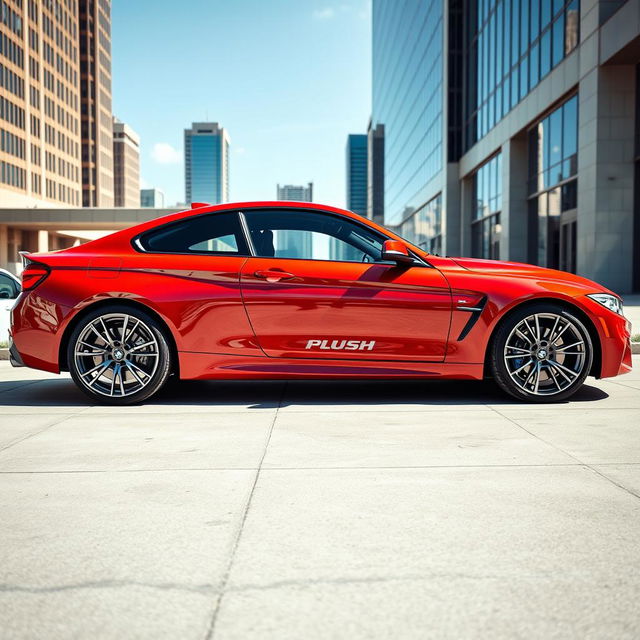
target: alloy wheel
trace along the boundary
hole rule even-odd
[[[506,369],[513,383],[527,393],[539,396],[552,396],[563,392],[581,377],[588,359],[587,346],[579,327],[566,317],[555,313],[534,313],[521,320],[511,331],[506,341],[503,355]]]
[[[74,362],[80,381],[90,390],[101,395],[111,397],[121,397],[130,396],[139,392],[148,386],[157,370],[160,353],[158,341],[152,329],[140,319],[124,313],[111,313],[99,316],[88,323],[80,333],[74,347]]]

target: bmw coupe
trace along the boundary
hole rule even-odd
[[[623,314],[621,298],[598,284],[577,275],[524,264],[432,255],[373,222],[348,211],[309,203],[257,202],[214,206],[196,203],[188,210],[154,220],[57,253],[23,254],[22,290],[11,312],[11,363],[57,373],[68,370],[76,384],[95,401],[116,404],[142,402],[158,391],[172,375],[180,379],[421,378],[481,379],[489,376],[512,397],[529,402],[565,401],[581,387],[587,375],[605,379],[631,370],[630,327]]]

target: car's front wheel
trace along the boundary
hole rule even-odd
[[[67,352],[67,360],[70,372],[76,384],[93,399],[102,403],[125,405],[145,400],[158,391],[165,383],[171,372],[171,353],[162,327],[153,317],[141,310],[115,304],[102,307],[88,314],[77,325],[70,336]]]
[[[517,310],[509,316],[498,329],[492,344],[490,363],[493,375],[499,386],[512,396],[521,400],[532,402],[553,402],[567,399],[581,387],[591,368],[593,357],[593,348],[589,332],[578,318],[560,305],[541,303]]]

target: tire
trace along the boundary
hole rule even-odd
[[[101,307],[83,317],[71,334],[67,348],[67,361],[72,378],[78,387],[93,400],[99,403],[114,405],[125,405],[142,402],[156,393],[166,382],[171,372],[172,358],[166,335],[166,328],[146,312],[123,305],[114,304]]]
[[[591,368],[593,357],[593,347],[589,333],[582,321],[561,305],[550,303],[537,303],[516,310],[508,316],[495,332],[489,356],[490,369],[498,385],[507,393],[518,400],[535,403],[559,402],[568,399],[581,387]]]

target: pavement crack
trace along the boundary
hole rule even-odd
[[[213,611],[208,629],[205,635],[205,640],[211,640],[214,636],[216,623],[237,551],[239,547],[240,542],[251,504],[266,455],[271,439],[280,408],[282,407],[289,382],[284,382],[280,398],[272,420],[270,424],[264,447],[245,506],[235,538],[233,542],[229,559],[225,572],[222,579],[219,594],[215,601]]]
[[[640,499],[640,494],[637,493],[606,475],[600,471],[593,465],[583,461],[577,457],[558,446],[540,437],[536,434],[526,428],[513,419],[503,414],[493,407],[491,409],[534,438],[547,445],[553,448],[574,460],[581,466],[589,470],[593,473],[634,497]]]
[[[15,593],[48,594],[77,590],[94,589],[118,589],[132,587],[137,587],[168,591],[172,591],[191,592],[209,594],[219,592],[219,588],[215,585],[211,584],[194,584],[194,585],[175,583],[150,583],[137,581],[123,580],[101,580],[59,585],[43,586],[39,587],[33,586],[5,584],[0,584],[0,593]]]
[[[57,425],[63,422],[69,418],[78,414],[61,414],[58,418],[53,421],[45,426],[37,430],[13,440],[8,443],[0,448],[0,453],[10,448],[44,432],[52,427]]]

